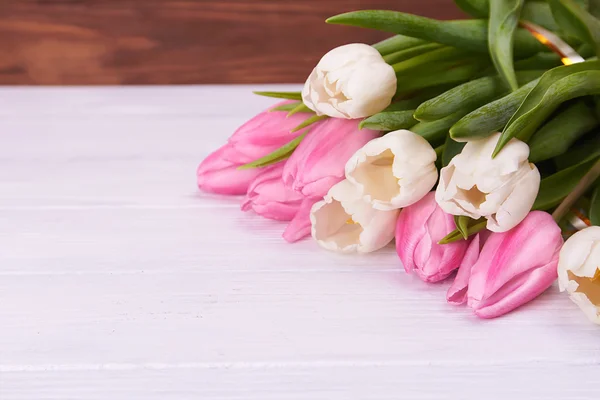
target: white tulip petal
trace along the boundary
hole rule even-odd
[[[393,69],[374,48],[365,44],[350,44],[333,49],[323,56],[305,83],[302,94],[305,104],[319,115],[326,115],[338,118],[354,119],[366,117],[381,111],[389,105],[396,91],[396,77]]]
[[[595,254],[594,250],[596,243],[600,243],[600,227],[596,226],[591,226],[576,233],[566,241],[561,250],[561,256],[559,262],[558,269],[559,273],[569,271],[580,277],[587,277],[591,278],[595,276],[597,267],[600,266],[600,259],[596,258],[596,265],[590,255]]]
[[[534,203],[538,193],[541,178],[538,169],[532,164],[522,166],[524,169],[531,168],[518,181],[511,193],[499,207],[496,213],[488,217],[487,224],[487,229],[493,232],[505,232],[511,229],[517,225],[526,217]]]
[[[339,69],[357,60],[365,58],[373,58],[377,59],[381,57],[380,53],[373,47],[362,43],[351,43],[353,44],[342,45],[331,50],[322,57],[317,66],[320,70],[328,72]]]
[[[394,237],[396,220],[398,211],[382,211],[374,209],[362,199],[355,186],[345,180],[333,186],[323,201],[316,203],[311,210],[312,235],[319,245],[329,250],[341,252],[370,252],[381,248],[388,244]]]
[[[380,138],[372,140],[356,152],[346,164],[346,176],[349,181],[354,184],[363,195],[365,200],[373,205],[377,210],[392,210],[408,206],[418,201],[429,192],[437,180],[437,170],[435,166],[436,154],[427,141],[420,136],[408,130],[399,130],[387,134]]]
[[[600,324],[600,226],[591,226],[576,233],[567,240],[561,249],[558,267],[559,287],[561,291],[567,291],[571,299],[593,323]]]
[[[578,305],[591,322],[595,323],[600,325],[600,303],[597,299],[595,303],[590,300],[587,294],[575,292],[568,295],[574,303]]]
[[[436,191],[436,200],[443,210],[454,215],[462,215],[477,219],[483,217],[487,219],[487,229],[497,232],[504,232],[515,226],[526,217],[532,206],[539,189],[540,179],[539,171],[528,162],[529,149],[526,144],[513,138],[494,159],[492,155],[501,134],[497,133],[487,138],[468,142],[460,154],[454,157],[447,167],[442,168],[440,182]]]

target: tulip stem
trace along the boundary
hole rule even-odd
[[[600,176],[600,158],[582,178],[569,195],[566,196],[553,213],[552,216],[556,222],[559,222],[568,212],[575,203]]]

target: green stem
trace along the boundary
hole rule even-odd
[[[561,202],[552,215],[555,221],[559,222],[568,212],[575,203],[600,176],[600,161],[599,159],[583,177],[567,197]]]

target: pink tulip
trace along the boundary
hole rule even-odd
[[[302,202],[295,216],[287,226],[283,234],[283,238],[290,243],[295,242],[308,236],[311,234],[311,229],[310,212],[313,204],[322,199],[320,198],[305,198]]]
[[[197,182],[200,189],[210,192],[232,195],[245,194],[250,183],[262,172],[258,169],[238,170],[239,166],[256,160],[270,153],[284,145],[306,131],[289,132],[307,118],[307,113],[298,113],[287,118],[287,112],[274,112],[264,111],[247,122],[235,131],[226,144],[207,157],[199,166],[197,170]]]
[[[258,169],[261,173],[250,183],[247,194],[241,205],[243,211],[253,210],[258,214],[266,218],[277,220],[286,221],[292,220],[297,213],[304,199],[302,195],[286,187],[283,183],[281,176],[284,166],[282,162],[269,167]]]
[[[446,278],[460,265],[469,243],[463,240],[443,245],[437,243],[456,228],[453,216],[444,212],[435,202],[435,192],[431,192],[416,203],[403,209],[400,213],[396,227],[396,249],[407,273],[413,271],[423,280],[427,282],[437,282]]]
[[[379,136],[379,132],[365,129],[358,130],[358,120],[352,120],[331,118],[323,121],[320,125],[309,127],[310,132],[299,145],[286,163],[283,174],[283,179],[286,185],[308,197],[323,197],[333,185],[344,179],[344,171],[346,163],[354,153],[369,141]]]
[[[557,278],[557,268],[559,252],[563,243],[560,229],[549,213],[534,210],[516,227],[506,232],[491,234],[484,245],[477,261],[473,266],[467,293],[469,306],[474,309],[475,314],[482,318],[492,318],[500,316],[534,299],[548,288]]]

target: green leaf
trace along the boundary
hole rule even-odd
[[[435,43],[428,43],[421,45],[417,46],[391,53],[384,56],[384,60],[390,65],[398,63],[409,59],[422,54],[441,48],[443,45]]]
[[[469,80],[481,71],[482,67],[485,63],[480,60],[471,60],[473,61],[463,63],[449,62],[440,62],[425,66],[402,76],[398,81],[397,94],[405,93],[417,90],[443,85],[458,84]]]
[[[589,218],[591,223],[596,226],[600,225],[600,184],[595,187],[592,195],[590,204],[589,213]]]
[[[424,102],[415,110],[415,118],[422,121],[435,120],[464,109],[470,112],[509,92],[498,76],[489,76],[470,81],[455,87],[430,100]],[[516,73],[519,83],[527,83],[537,78],[542,75],[544,71],[525,71]]]
[[[554,158],[554,163],[559,170],[562,170],[578,164],[593,160],[600,157],[600,130],[592,133],[588,137],[579,144],[570,149],[565,153]]]
[[[392,66],[397,75],[422,67],[424,65],[434,63],[440,61],[448,62],[462,59],[469,54],[467,51],[452,47],[443,47],[436,49],[395,64]]]
[[[515,91],[499,99],[485,105],[468,114],[450,128],[450,136],[457,141],[463,141],[484,138],[503,129],[507,122],[518,108],[522,101],[537,83],[539,80],[534,80]]]
[[[432,121],[420,122],[409,129],[413,132],[418,134],[427,140],[430,144],[435,145],[439,142],[443,142],[448,136],[449,128],[466,113],[460,111],[458,112],[437,120]]]
[[[427,44],[428,42],[424,40],[406,36],[400,35],[396,35],[389,38],[379,42],[373,45],[374,48],[379,51],[382,56],[417,46]]]
[[[581,179],[590,169],[594,164],[596,160],[591,160],[568,168],[542,179],[537,197],[532,208],[535,210],[548,210],[558,205],[575,187]]]
[[[583,100],[578,100],[554,116],[534,134],[532,138],[529,142],[530,152],[529,161],[535,163],[555,157],[566,152],[572,144],[586,133],[597,127],[600,123],[595,110]]]
[[[296,107],[289,111],[287,117],[289,117],[297,113],[312,113],[314,112],[303,103],[301,101]]]
[[[277,106],[270,109],[268,110],[271,112],[278,111],[282,111],[289,112],[296,108],[297,107],[303,103],[301,102],[290,102],[292,103],[288,103]]]
[[[314,115],[307,119],[297,126],[290,131],[291,132],[296,132],[312,124],[324,119],[328,118],[328,116],[324,115],[320,116]]]
[[[466,143],[457,142],[453,140],[450,136],[447,136],[445,146],[444,152],[442,158],[442,165],[443,167],[447,166],[454,157],[461,152],[464,147]]]
[[[401,129],[408,129],[418,122],[413,117],[414,110],[406,110],[404,111],[381,112],[363,120],[359,125],[359,129],[367,128],[368,129],[383,131],[393,131]]]
[[[518,88],[518,85],[513,63],[513,44],[514,34],[517,28],[520,14],[524,0],[490,0],[490,13],[488,31],[488,42],[490,54],[493,62],[499,75],[510,89],[514,91]]]
[[[600,18],[600,0],[591,0],[588,9],[589,11],[594,17],[599,18]]]
[[[288,99],[293,100],[302,100],[302,97],[300,92],[285,92],[265,91],[254,91],[253,93],[257,95],[274,98]]]
[[[545,1],[526,1],[522,8],[520,19],[532,22],[553,31],[557,29],[550,7]],[[468,14],[477,18],[488,18],[490,9],[490,0],[455,0],[455,3],[464,11]]]
[[[514,66],[516,71],[525,70],[533,70],[550,69],[558,66],[563,65],[561,58],[558,54],[554,53],[542,53],[540,52],[528,58],[519,60],[515,62]]]
[[[467,237],[475,234],[485,229],[487,222],[486,218],[481,218],[477,220],[470,220],[470,225],[467,229]],[[457,229],[450,233],[437,243],[440,244],[447,244],[461,240],[465,239],[464,238],[463,234]]]
[[[532,22],[545,28],[552,31],[557,31],[558,26],[554,18],[549,4],[545,1],[532,1],[526,0],[521,11],[520,19],[523,20]]]
[[[468,229],[469,225],[472,220],[470,217],[464,216],[454,216],[455,226],[456,224],[456,230],[458,230],[461,234],[465,240],[468,239]]]
[[[276,163],[288,158],[293,152],[303,139],[307,132],[304,133],[288,143],[269,154],[254,161],[238,167],[239,170],[249,169],[268,166]]]
[[[548,71],[541,77],[537,85],[531,90],[518,109],[508,122],[493,153],[494,158],[509,140],[515,137],[527,142],[531,136],[544,121],[562,103],[573,98],[600,93],[600,61],[587,61],[580,63],[558,67]]]
[[[444,147],[445,149],[445,144],[441,144],[443,145],[438,146],[434,149],[436,153],[437,159],[440,160],[443,153]]]
[[[481,18],[487,18],[489,14],[489,0],[454,0],[455,4],[462,10],[468,14],[474,17]]]
[[[458,48],[488,54],[487,37],[487,20],[469,20],[441,21],[400,12],[376,10],[363,10],[337,15],[328,19],[327,23],[348,25],[376,29],[418,38],[433,42],[444,44]],[[515,33],[515,54],[521,56],[532,55],[540,51],[549,51],[527,31],[520,29]]]
[[[568,33],[593,46],[596,50],[596,55],[600,56],[600,21],[593,16],[585,9],[572,0],[549,0],[554,18],[562,29]]]

